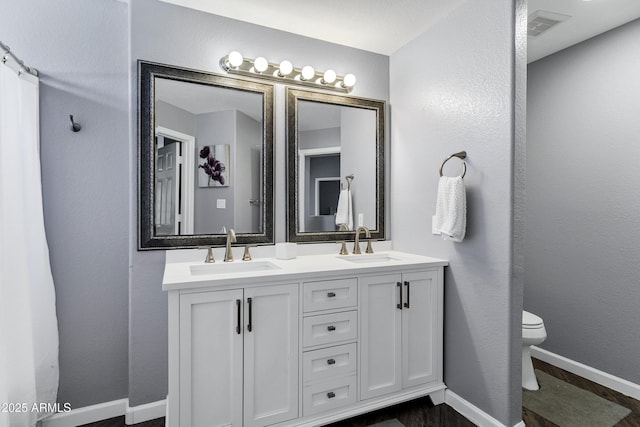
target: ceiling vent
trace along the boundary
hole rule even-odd
[[[537,37],[558,24],[570,18],[570,16],[541,10],[538,10],[528,16],[528,37]]]

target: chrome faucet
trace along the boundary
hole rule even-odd
[[[370,230],[365,226],[360,226],[356,231],[355,235],[354,248],[352,253],[355,254],[361,254],[359,237],[360,237],[360,232],[363,231],[365,232],[365,238],[369,238],[369,240],[371,236],[370,234]]]
[[[235,231],[233,229],[229,229],[227,233],[226,243],[226,247],[224,259],[224,262],[232,262],[233,260],[233,255],[232,251],[231,244],[237,242]]]

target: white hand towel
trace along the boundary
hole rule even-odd
[[[439,181],[436,205],[436,212],[433,218],[432,229],[433,234],[441,235],[446,240],[451,240],[455,242],[461,242],[464,238],[466,230],[466,197],[464,183],[462,177],[452,177],[442,176]]]
[[[343,224],[346,226],[349,231],[353,229],[353,216],[352,199],[350,190],[345,189],[340,191],[336,215],[335,216],[335,223],[338,227]]]

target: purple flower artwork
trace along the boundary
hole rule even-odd
[[[204,146],[200,149],[199,154],[200,159],[198,166],[198,183],[199,187],[214,187],[229,186],[228,176],[229,172],[227,166],[229,162],[229,151],[230,145],[212,145]]]

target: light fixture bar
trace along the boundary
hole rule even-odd
[[[233,51],[221,58],[220,63],[221,68],[228,73],[270,80],[285,84],[292,84],[324,89],[346,93],[350,92],[355,84],[356,80],[354,74],[347,74],[344,76],[337,75],[333,70],[329,70],[322,72],[317,71],[309,66],[299,68],[294,66],[290,61],[285,60],[278,64],[269,62],[264,57],[259,57],[255,59],[245,58],[237,51]]]

